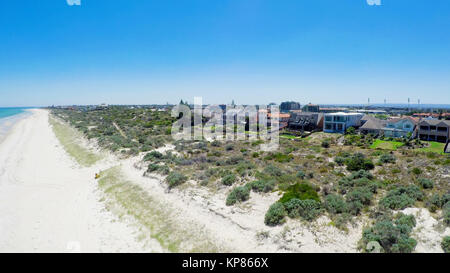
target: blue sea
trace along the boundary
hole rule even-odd
[[[0,108],[0,142],[2,141],[12,127],[14,126],[16,122],[31,114],[26,110],[32,108]]]

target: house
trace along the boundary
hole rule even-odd
[[[362,126],[359,129],[362,134],[367,134],[380,135],[384,134],[382,129],[386,126],[387,122],[386,120],[377,119],[377,118],[370,116],[369,117],[371,118],[364,119],[364,116],[361,122]]]
[[[447,142],[449,141],[450,125],[450,120],[423,119],[419,124],[418,134],[419,139],[428,141]]]
[[[345,133],[348,128],[351,127],[358,128],[361,124],[360,122],[364,115],[360,113],[350,113],[339,112],[335,113],[329,113],[324,115],[324,126],[323,128],[324,132],[335,133]]]
[[[288,128],[292,130],[307,131],[322,130],[323,126],[324,115],[321,113],[302,112],[300,113],[292,113],[290,118],[289,119],[288,124]]]
[[[396,137],[394,138],[407,137],[410,133],[413,138],[414,134],[417,123],[417,120],[414,119],[409,117],[404,117],[406,118],[395,118],[388,120],[387,121],[386,125],[382,129],[383,133],[385,137]]]

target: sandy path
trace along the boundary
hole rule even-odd
[[[44,110],[32,110],[32,115],[18,122],[6,138],[0,145],[0,252],[130,252],[143,251],[140,243],[136,242],[133,228],[129,227],[124,223],[116,222],[114,216],[103,208],[103,204],[99,200],[99,196],[93,176],[97,167],[87,168],[80,168],[63,150],[48,123],[48,112]]]

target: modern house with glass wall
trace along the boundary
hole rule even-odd
[[[361,120],[365,114],[359,113],[347,113],[339,112],[337,113],[333,113],[325,114],[324,121],[324,126],[323,128],[324,132],[333,133],[345,133],[348,128],[351,127],[358,128],[361,124]]]

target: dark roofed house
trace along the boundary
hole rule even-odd
[[[322,113],[317,113],[303,112],[301,113],[292,113],[290,118],[288,124],[289,129],[293,130],[306,131],[313,131],[318,129],[322,129],[324,116]]]
[[[382,129],[386,126],[387,122],[388,121],[378,119],[370,116],[370,118],[365,119],[363,125],[359,128],[360,132],[364,134],[369,134],[380,135],[384,132],[383,131]],[[362,122],[364,121],[362,120],[361,120]]]
[[[420,140],[430,141],[434,141],[448,143],[450,136],[450,121],[448,120],[427,119],[423,119],[419,124],[419,128],[418,133]]]

